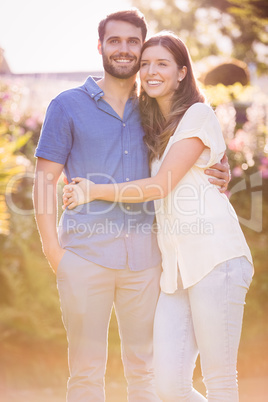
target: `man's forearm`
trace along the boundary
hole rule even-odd
[[[55,248],[59,247],[57,232],[57,207],[56,184],[51,189],[51,182],[50,185],[50,195],[46,190],[47,186],[46,183],[40,183],[37,179],[34,186],[33,201],[34,199],[35,216],[42,243],[44,253],[46,254],[50,252]]]
[[[44,253],[46,256],[54,272],[56,273],[59,262],[64,254],[64,250],[59,245],[57,233],[57,184],[63,168],[63,165],[42,158],[38,158],[36,166],[36,171],[33,192],[33,200],[34,204],[36,221],[40,235]]]

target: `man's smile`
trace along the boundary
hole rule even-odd
[[[122,64],[129,64],[134,61],[134,58],[129,58],[119,57],[115,57],[111,60],[113,60],[117,63]]]

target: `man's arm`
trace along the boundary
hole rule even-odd
[[[33,194],[33,199],[35,212],[35,216],[41,239],[43,251],[49,262],[55,274],[58,266],[58,265],[65,252],[59,245],[57,233],[57,184],[63,169],[63,165],[38,157],[36,167]]]
[[[209,178],[209,181],[213,184],[219,187],[219,192],[224,193],[227,189],[228,185],[231,179],[230,168],[226,154],[225,153],[223,159],[222,157],[221,163],[218,163],[205,170],[206,175],[212,176],[214,177]]]

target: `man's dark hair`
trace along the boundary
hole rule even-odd
[[[109,21],[113,20],[114,21],[120,21],[127,22],[139,28],[141,28],[143,41],[145,41],[146,36],[147,32],[147,24],[144,15],[137,9],[135,8],[123,11],[119,11],[108,15],[105,19],[101,20],[98,27],[99,38],[102,44],[104,38],[106,25]]]

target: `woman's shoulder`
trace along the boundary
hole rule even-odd
[[[193,115],[196,117],[198,116],[205,117],[211,114],[214,114],[214,112],[212,108],[209,104],[205,103],[198,102],[196,103],[195,103],[189,107],[186,113],[189,115]]]
[[[209,118],[209,116],[215,116],[215,114],[211,106],[205,103],[197,102],[190,106],[185,113],[179,125],[180,129],[184,129],[192,127],[202,127]]]

